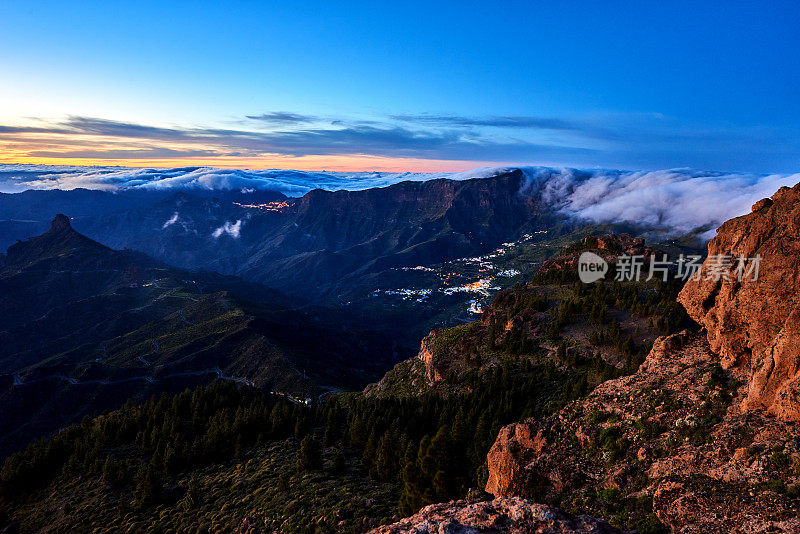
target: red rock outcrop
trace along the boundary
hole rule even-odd
[[[693,318],[706,328],[709,342],[713,350],[721,355],[723,366],[737,371],[750,385],[742,408],[746,410],[763,409],[783,419],[800,420],[800,183],[793,188],[783,187],[770,199],[761,200],[753,206],[753,213],[724,222],[708,246],[708,256],[699,279],[688,282],[678,298]],[[761,258],[757,278],[749,268],[754,262],[747,262],[748,269],[740,274],[736,269],[740,258]],[[730,265],[719,271],[720,257],[733,259]]]
[[[611,526],[603,520],[584,516],[571,517],[554,508],[538,504],[533,504],[523,499],[515,498],[499,498],[492,501],[472,502],[464,500],[432,505],[424,508],[415,515],[391,525],[382,526],[371,531],[370,534],[475,534],[482,533],[579,534],[621,534],[620,530]]]
[[[436,333],[434,332],[425,337],[422,341],[420,351],[417,357],[424,363],[425,375],[429,384],[433,385],[443,379],[448,367],[448,361],[440,356],[434,348],[433,343]]]
[[[615,264],[619,256],[632,256],[637,255],[646,258],[658,253],[654,249],[646,246],[644,238],[635,238],[628,234],[611,234],[596,236],[588,236],[568,249],[565,253],[553,258],[544,261],[538,273],[545,273],[551,271],[576,271],[581,253],[585,251],[592,251],[610,264]]]
[[[654,508],[659,511],[659,518],[677,534],[688,534],[718,532],[741,534],[774,533],[800,533],[800,519],[796,502],[786,496],[771,492],[753,492],[738,484],[720,482],[701,475],[692,477],[674,476],[661,482],[653,496]],[[714,511],[727,509],[735,512],[721,515]]]
[[[553,497],[566,490],[583,487],[591,482],[601,485],[617,485],[603,458],[604,450],[599,435],[604,429],[612,427],[607,421],[633,420],[645,415],[668,432],[677,420],[689,415],[693,406],[704,395],[714,357],[704,340],[684,333],[659,339],[637,374],[605,382],[596,388],[587,399],[573,402],[553,417],[544,420],[530,419],[502,428],[488,455],[489,476],[486,491],[492,494],[544,498]],[[688,409],[655,412],[656,407],[665,403],[685,405]],[[583,453],[590,448],[598,449],[591,457]],[[648,394],[634,395],[634,391]]]
[[[652,498],[652,512],[675,533],[800,532],[800,503],[782,494],[800,482],[800,423],[782,421],[759,413],[743,413],[739,407],[747,388],[718,364],[719,356],[712,351],[704,335],[685,332],[659,339],[636,374],[601,383],[587,398],[569,404],[552,418],[530,419],[503,428],[488,455],[489,476],[486,490],[496,496],[514,496],[545,502],[573,503],[568,509],[592,512],[591,496],[598,490],[614,490],[623,499]]]

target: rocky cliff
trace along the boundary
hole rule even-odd
[[[646,245],[643,238],[634,237],[628,234],[611,234],[595,236],[587,236],[567,249],[564,253],[543,262],[539,272],[541,273],[562,271],[572,273],[577,272],[578,261],[582,252],[591,251],[610,264],[616,264],[618,256],[641,256],[645,259],[657,254],[658,251]]]
[[[647,246],[643,240],[623,233],[587,237],[563,250],[560,254],[544,262],[534,278],[526,283],[500,291],[478,320],[451,328],[433,330],[422,340],[417,356],[400,363],[387,373],[379,383],[370,385],[366,390],[367,395],[417,395],[434,391],[440,393],[463,393],[471,376],[481,378],[505,363],[552,363],[559,368],[585,372],[588,366],[596,366],[587,378],[591,386],[608,377],[595,376],[602,367],[608,373],[631,372],[643,360],[650,346],[660,334],[677,330],[686,316],[681,306],[674,302],[680,287],[676,284],[655,286],[633,282],[610,285],[576,285],[578,257],[589,250],[613,265],[620,255],[637,255],[644,258],[665,253]],[[624,348],[621,343],[629,337],[632,344]],[[602,332],[609,333],[602,339],[597,339]]]
[[[660,339],[636,374],[605,382],[583,400],[572,403],[555,416],[546,420],[530,419],[502,429],[488,456],[489,478],[486,490],[495,495],[524,497],[545,502],[559,501],[568,509],[581,509],[593,514],[607,508],[608,500],[651,507],[654,514],[674,532],[766,532],[796,532],[800,527],[800,504],[788,495],[796,495],[800,460],[797,440],[800,426],[755,413],[742,414],[739,407],[746,388],[718,365],[719,357],[714,353],[703,335],[685,332]]]
[[[708,245],[709,258],[704,265],[702,277],[687,283],[678,299],[693,317],[706,328],[711,348],[721,356],[722,365],[739,373],[749,384],[747,395],[742,405],[745,410],[763,409],[783,419],[800,420],[800,272],[800,184],[792,188],[784,187],[769,199],[763,199],[754,205],[752,213],[726,222]],[[739,269],[739,257],[747,260],[745,269]],[[755,262],[759,263],[756,273]]]

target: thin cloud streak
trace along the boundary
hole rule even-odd
[[[259,114],[261,115],[247,115],[246,118],[251,120],[260,121],[272,124],[293,124],[314,122],[319,120],[317,117],[284,111],[275,111]]]
[[[450,115],[391,115],[392,119],[404,122],[434,125],[464,127],[484,126],[489,127],[558,130],[579,130],[581,126],[559,119],[553,118],[526,116],[507,116],[473,117]]]

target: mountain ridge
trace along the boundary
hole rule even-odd
[[[392,361],[392,354],[375,353],[374,347],[385,343],[381,335],[348,323],[347,315],[339,314],[335,322],[330,311],[282,295],[269,288],[213,273],[191,272],[173,268],[136,251],[115,251],[73,230],[68,217],[58,214],[45,234],[13,245],[0,272],[0,311],[6,319],[0,327],[0,384],[0,397],[4,406],[16,406],[15,416],[3,421],[4,438],[0,451],[8,450],[6,440],[23,443],[43,430],[49,431],[87,413],[119,406],[127,397],[141,399],[155,392],[168,391],[217,378],[270,389],[304,398],[317,395],[327,388],[357,387],[368,382]],[[295,311],[291,304],[307,308],[307,312]]]

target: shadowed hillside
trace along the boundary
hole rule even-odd
[[[390,365],[392,356],[377,348],[387,344],[380,336],[361,330],[349,330],[345,316],[338,316],[335,324],[322,308],[309,308],[311,315],[292,310],[287,298],[270,289],[222,275],[177,270],[135,251],[114,251],[72,230],[68,217],[58,215],[47,233],[10,247],[0,272],[0,307],[5,318],[0,335],[3,348],[0,358],[1,401],[8,414],[2,421],[3,450],[8,451],[34,437],[99,410],[118,406],[128,399],[144,399],[156,392],[176,390],[215,379],[229,380],[306,399],[330,389],[360,387]]]

